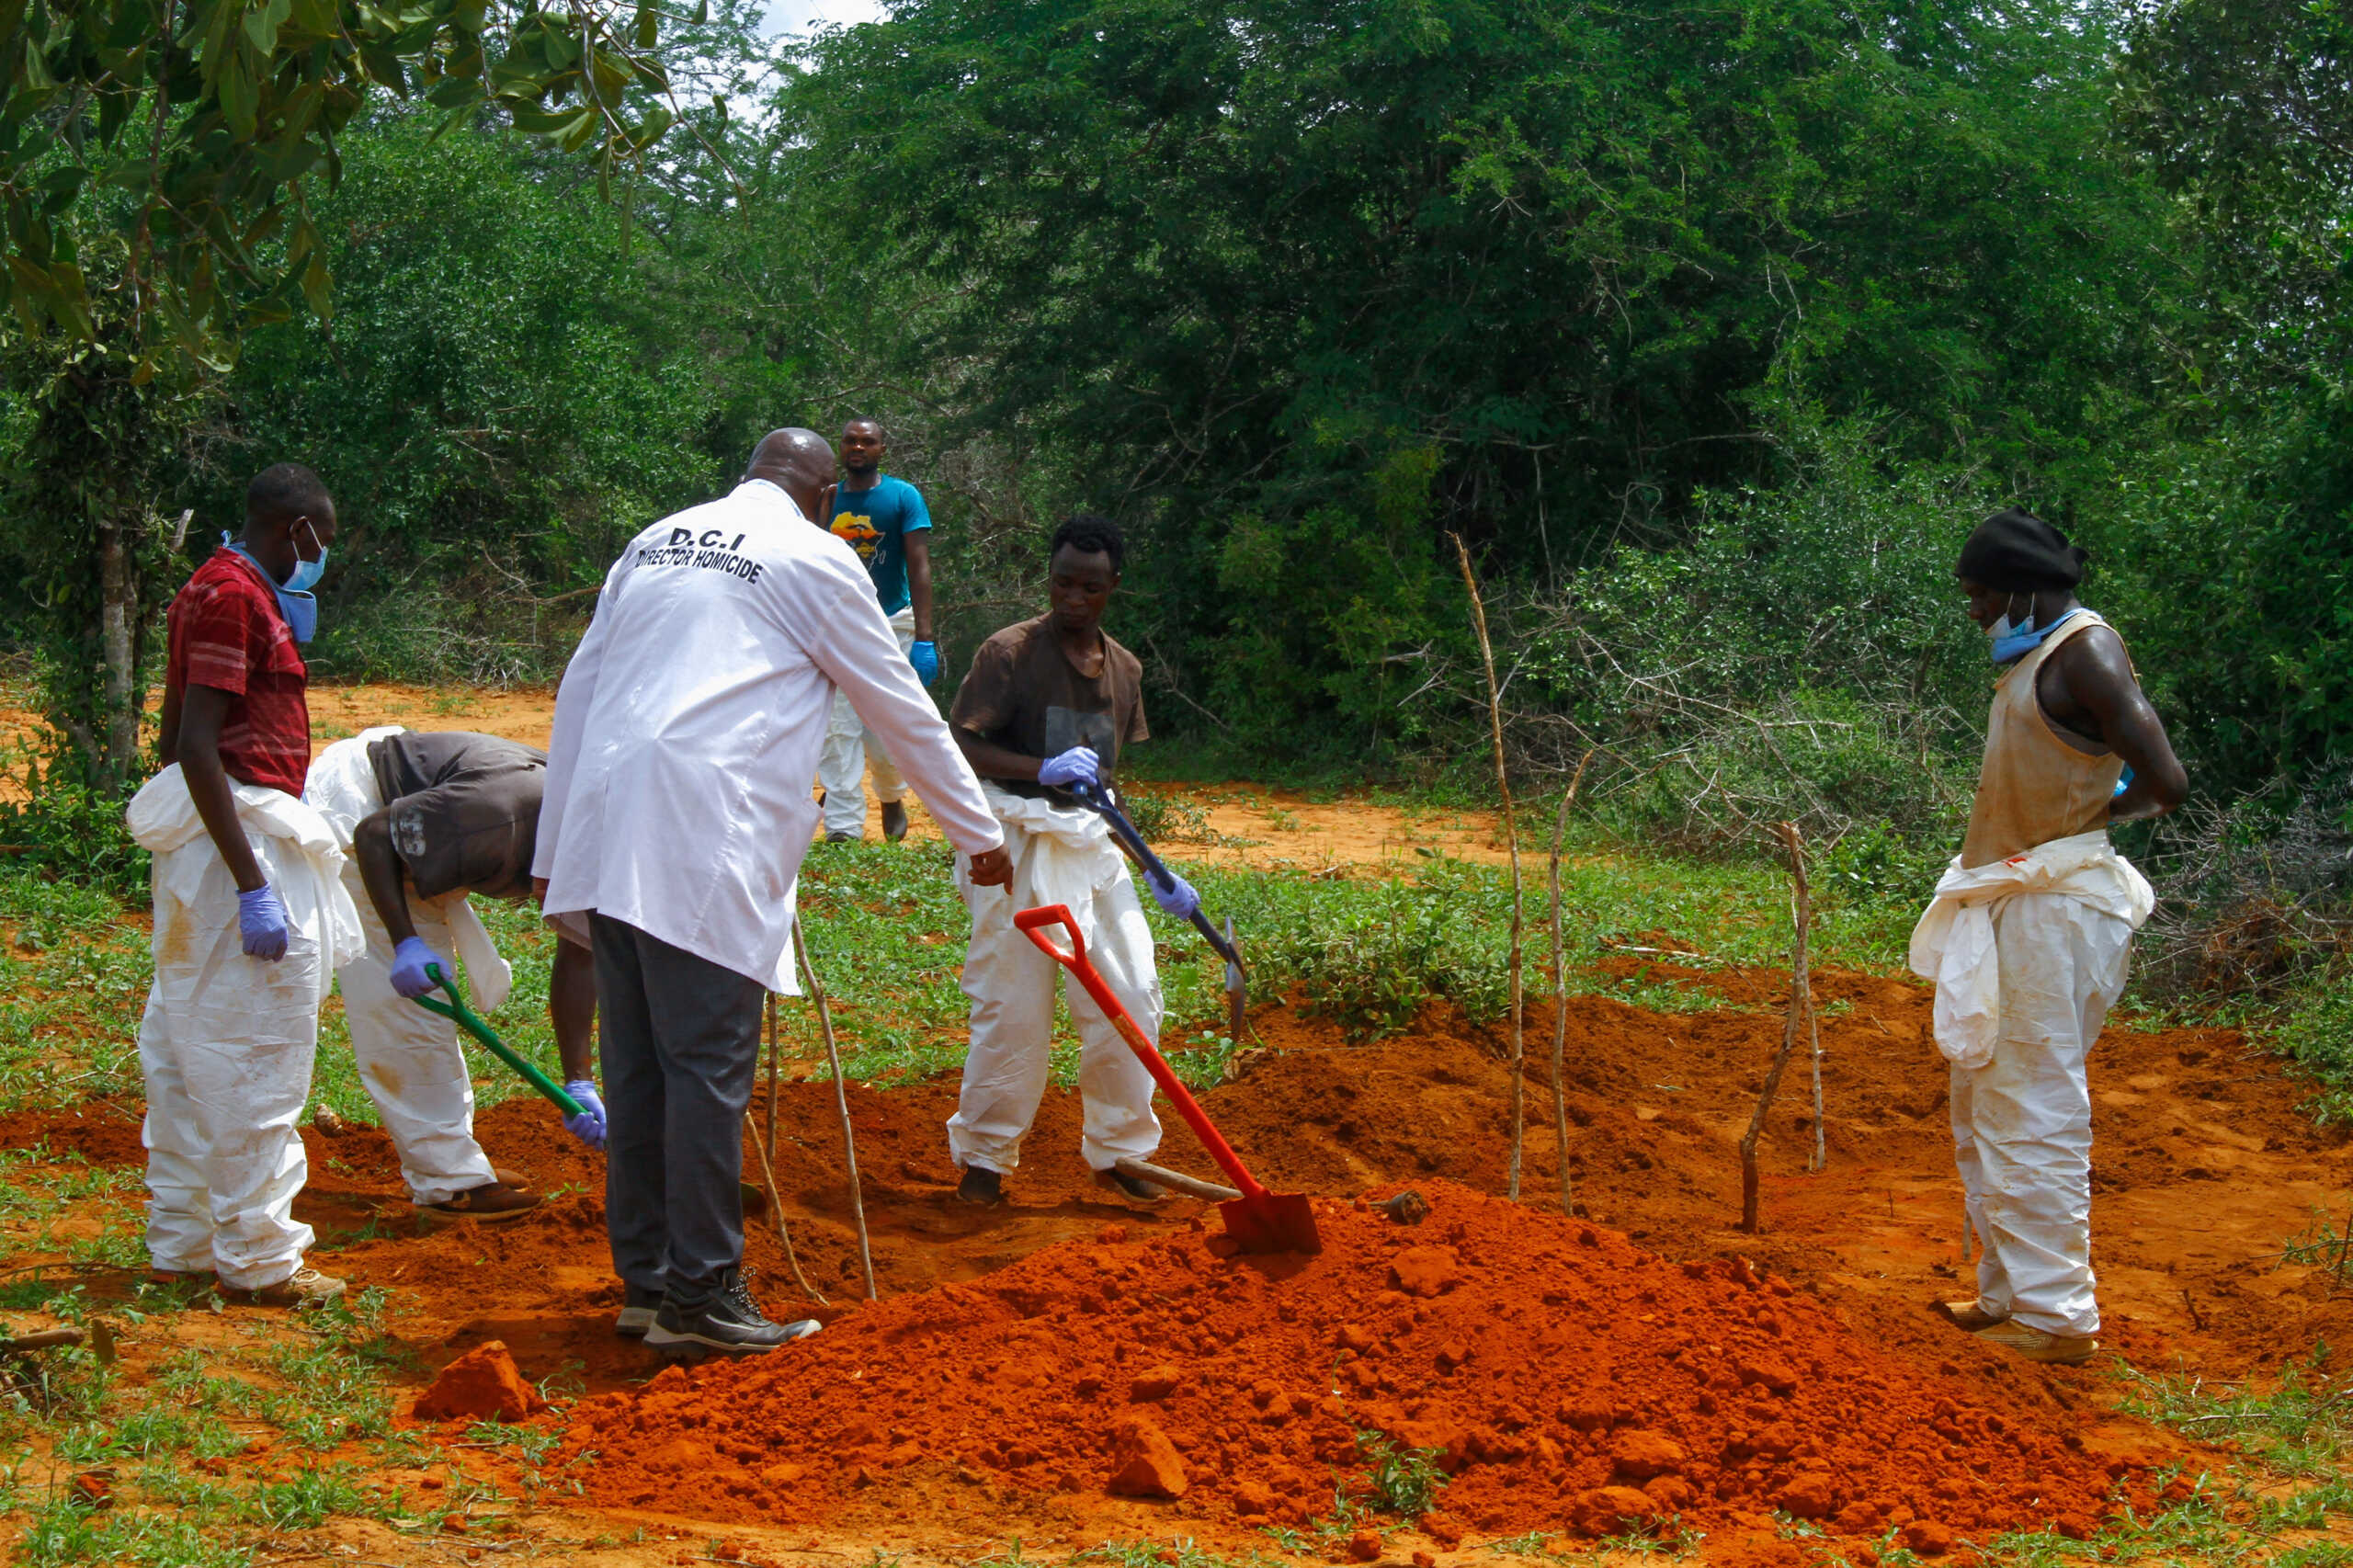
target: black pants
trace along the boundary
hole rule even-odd
[[[591,920],[608,1132],[607,1218],[615,1270],[628,1285],[694,1298],[707,1293],[741,1263],[744,1236],[741,1192],[742,1125],[756,1077],[764,987],[757,982],[666,943],[626,923],[596,914]]]

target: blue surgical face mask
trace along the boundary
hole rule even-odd
[[[1992,660],[1998,665],[2013,662],[2037,648],[2053,632],[2082,609],[2078,605],[2058,617],[2048,626],[2037,627],[2030,607],[2027,619],[2021,624],[2014,626],[2006,610],[1989,631]]]
[[[307,560],[298,557],[297,563],[282,586],[290,592],[303,593],[314,586],[323,577],[329,551],[318,540],[314,527],[306,517],[302,521],[310,530],[314,545],[319,546],[316,559]]]
[[[281,614],[297,645],[306,645],[314,637],[318,620],[318,604],[306,589],[323,574],[325,552],[324,547],[316,562],[300,561],[285,585],[278,583],[249,550],[233,542],[225,530],[221,537],[222,545],[244,557],[271,584]]]

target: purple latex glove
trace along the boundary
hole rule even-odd
[[[437,954],[422,938],[412,936],[397,944],[390,972],[391,983],[398,995],[412,1000],[428,994],[437,987],[437,982],[426,973],[427,966],[435,966],[445,978],[455,972],[449,961]]]
[[[563,1124],[566,1130],[589,1148],[601,1151],[605,1146],[608,1130],[607,1112],[595,1083],[589,1080],[567,1081],[563,1087],[583,1108],[582,1115],[563,1117]]]
[[[250,957],[274,962],[284,959],[289,945],[290,925],[284,906],[274,890],[267,884],[255,890],[239,892],[239,917],[243,951]]]
[[[1167,872],[1169,883],[1165,889],[1158,880],[1149,875],[1145,879],[1146,885],[1160,908],[1168,915],[1178,919],[1189,919],[1199,907],[1199,896],[1190,884],[1172,870]]]
[[[1037,780],[1043,785],[1063,787],[1077,783],[1094,786],[1100,783],[1100,759],[1093,750],[1085,746],[1073,748],[1049,759],[1040,766]]]

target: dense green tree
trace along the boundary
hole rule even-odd
[[[2103,160],[2106,40],[2074,9],[1901,3],[1863,13],[1819,0],[1604,9],[1545,0],[913,0],[883,25],[834,36],[785,98],[788,124],[828,178],[827,226],[929,286],[909,320],[904,362],[941,376],[974,426],[1030,428],[1064,448],[1085,498],[1154,522],[1146,581],[1175,668],[1267,742],[1304,733],[1382,740],[1423,646],[1460,622],[1439,537],[1451,528],[1485,545],[1489,566],[1552,579],[1612,538],[1671,540],[1697,488],[1776,479],[1781,471],[1757,400],[1794,391],[1832,412],[1877,415],[1900,454],[1961,455],[2022,477],[2091,452],[2143,392],[2150,301],[2170,271],[2154,194]]]
[[[339,280],[339,308],[331,321],[301,320],[256,331],[227,387],[240,449],[252,466],[296,455],[327,476],[345,516],[335,597],[338,607],[421,577],[428,584],[485,573],[485,558],[532,583],[569,586],[597,580],[621,538],[664,509],[707,494],[719,476],[698,445],[710,405],[693,324],[647,306],[640,268],[623,253],[621,216],[590,191],[571,187],[507,139],[467,131],[433,140],[429,121],[399,116],[346,138],[344,183],[318,210],[325,253]],[[227,515],[235,493],[218,489],[208,510]]]

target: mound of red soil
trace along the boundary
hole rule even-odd
[[[547,1408],[547,1403],[524,1377],[505,1343],[492,1339],[465,1353],[446,1366],[413,1409],[413,1417],[421,1421],[442,1421],[467,1418],[517,1423]]]
[[[821,1518],[856,1491],[944,1469],[1033,1493],[1186,1496],[1188,1510],[1294,1523],[1331,1510],[1335,1480],[1366,1471],[1361,1432],[1441,1455],[1444,1514],[1485,1531],[1574,1525],[1596,1535],[1669,1514],[1700,1525],[1779,1509],[1847,1534],[1927,1522],[1922,1538],[2098,1517],[2139,1488],[2137,1462],[2094,1454],[2064,1410],[2039,1411],[2029,1426],[1985,1381],[1878,1352],[1812,1297],[1736,1258],[1674,1264],[1611,1232],[1436,1183],[1430,1220],[1404,1228],[1361,1206],[1320,1205],[1321,1256],[1239,1257],[1213,1226],[1148,1240],[1060,1244],[982,1280],[901,1297],[860,1312],[805,1344],[756,1361],[665,1371],[642,1394],[608,1393],[576,1408],[571,1443],[598,1454],[591,1484],[603,1501],[746,1519]]]

